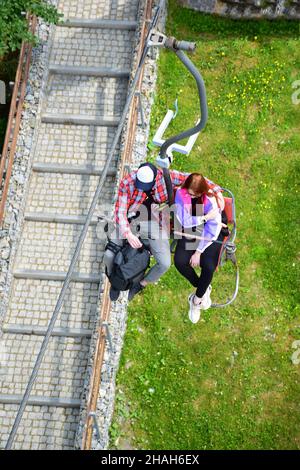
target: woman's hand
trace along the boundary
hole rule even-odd
[[[193,255],[191,256],[190,260],[190,264],[193,268],[194,267],[200,266],[200,259],[201,253],[199,251],[195,251]]]
[[[205,215],[205,217],[207,221],[210,220],[217,218],[215,217],[219,214],[219,210],[220,209],[216,208],[214,209],[213,209]]]

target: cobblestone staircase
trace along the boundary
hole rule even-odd
[[[106,159],[126,97],[133,50],[139,0],[59,0],[59,9],[68,21],[65,25],[55,27],[51,36],[51,51],[49,57],[48,79],[42,105],[42,113],[38,128],[24,216],[24,223],[13,269],[13,278],[10,300],[3,327],[1,346],[6,355],[7,363],[5,373],[0,379],[0,448],[4,447],[48,324],[58,297],[86,214]],[[76,272],[61,310],[53,335],[16,437],[14,449],[73,449],[79,415],[82,390],[88,358],[90,339],[96,317],[96,307],[101,281],[100,276],[103,244],[96,238],[95,221],[90,227],[77,264]],[[118,161],[118,151],[114,159],[99,206],[99,211],[105,202],[111,204]]]

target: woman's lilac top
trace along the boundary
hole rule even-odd
[[[177,218],[183,227],[186,228],[196,227],[203,224],[202,215],[206,215],[212,210],[217,208],[218,212],[215,218],[207,221],[204,226],[201,236],[202,238],[196,250],[201,253],[217,239],[220,233],[222,227],[221,216],[221,212],[218,207],[215,197],[204,196],[202,205],[199,204],[199,210],[197,206],[196,216],[192,216],[192,199],[185,187],[177,190],[175,198],[176,210],[176,214]]]

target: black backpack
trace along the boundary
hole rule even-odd
[[[167,168],[163,168],[163,175],[166,186],[168,196],[168,200],[167,203],[170,207],[174,202],[174,191],[172,182],[170,174],[168,169]]]
[[[150,263],[150,254],[145,244],[139,249],[132,248],[130,244],[126,241],[124,242],[123,246],[119,246],[109,240],[105,248],[114,252],[115,256],[113,261],[113,265],[111,273],[108,277],[107,270],[105,271],[113,288],[120,291],[124,291],[129,289],[143,278],[144,274]]]

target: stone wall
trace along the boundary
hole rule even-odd
[[[212,13],[218,15],[232,18],[257,19],[263,18],[274,19],[282,18],[295,19],[300,19],[300,0],[179,0],[182,5],[204,13]]]
[[[98,450],[109,449],[109,431],[114,411],[116,390],[116,380],[127,324],[127,318],[128,292],[121,292],[118,300],[111,303],[109,326],[112,343],[112,349],[107,345],[104,356],[101,377],[101,384],[97,402],[96,417],[101,437],[99,441],[94,431],[93,436],[91,450]],[[160,50],[154,48],[148,54],[145,60],[144,72],[141,89],[141,96],[145,123],[143,127],[140,114],[139,116],[134,139],[130,169],[135,169],[143,162],[147,160],[147,146],[149,135],[151,110],[154,100],[157,75],[157,62]],[[95,329],[91,342],[90,354],[83,394],[80,415],[80,421],[77,433],[75,446],[76,450],[81,448],[86,416],[86,406],[89,389],[97,335],[97,330]],[[140,0],[139,25],[136,33],[136,37],[133,72],[137,64],[137,56],[146,0]],[[166,10],[162,10],[157,28],[162,32],[165,28]],[[121,153],[124,148],[126,131],[128,126],[127,119],[121,140]],[[118,192],[118,184],[115,184],[114,202],[115,204]],[[153,8],[158,4],[158,0],[153,2]],[[120,181],[119,171],[115,181]],[[101,230],[101,222],[98,230]],[[134,77],[132,72],[131,79]]]

